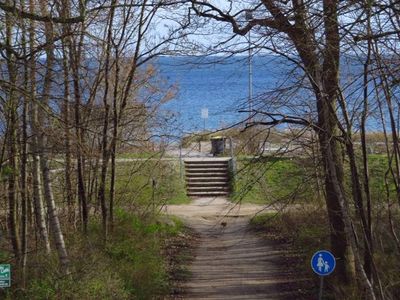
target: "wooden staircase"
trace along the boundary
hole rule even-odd
[[[224,196],[228,196],[230,192],[230,181],[229,168],[230,158],[195,158],[184,160],[185,166],[187,195],[191,197],[205,197]]]

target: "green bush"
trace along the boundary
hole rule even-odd
[[[71,276],[64,276],[59,273],[58,259],[54,251],[49,255],[43,254],[29,257],[29,263],[26,288],[22,290],[11,290],[3,291],[0,295],[0,299],[86,299],[151,299],[162,298],[169,293],[170,287],[166,259],[163,250],[166,240],[178,234],[183,228],[182,223],[175,219],[162,222],[153,216],[143,217],[117,208],[115,215],[115,225],[105,246],[102,240],[101,222],[95,220],[89,224],[87,235],[76,233],[66,236],[66,243],[68,247],[71,264]]]

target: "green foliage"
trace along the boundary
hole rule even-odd
[[[381,206],[382,204],[386,204],[388,199],[391,201],[397,201],[396,198],[397,196],[395,184],[393,177],[389,169],[389,162],[386,154],[369,154],[368,157],[369,184],[372,202],[376,205]],[[352,197],[352,191],[350,167],[348,163],[344,163],[345,179],[345,188],[350,200]],[[359,179],[361,184],[363,183],[363,162],[362,164],[361,154],[359,154],[357,158],[357,164],[360,177]]]
[[[162,298],[169,293],[170,288],[165,256],[162,251],[166,240],[176,235],[183,230],[182,222],[176,219],[167,220],[163,221],[154,217],[145,218],[118,208],[115,214],[115,222],[114,229],[110,234],[106,245],[102,243],[101,223],[96,221],[89,223],[87,236],[76,232],[66,237],[71,263],[72,276],[62,276],[59,272],[58,258],[54,251],[49,255],[37,255],[28,259],[31,264],[28,268],[26,290],[10,290],[0,296],[6,299],[30,299],[34,300],[49,299],[149,299]]]
[[[39,279],[33,279],[29,284],[27,291],[27,298],[34,299],[54,299],[56,296],[56,292],[54,288],[54,284],[51,278],[43,278]]]
[[[398,258],[398,246],[393,235],[393,230],[397,232],[397,225],[400,221],[400,213],[394,204],[389,215],[388,203],[397,203],[395,184],[389,169],[389,162],[386,155],[378,154],[368,154],[370,187],[373,210],[372,216],[374,245],[374,254],[375,264],[379,274],[381,284],[389,298],[400,293],[400,288],[398,272],[400,265]],[[299,265],[293,266],[300,271],[307,270],[310,276],[314,276],[309,269],[309,260],[316,249],[329,249],[329,228],[324,206],[315,202],[311,205],[304,206],[302,210],[291,209],[285,212],[277,214],[265,214],[254,217],[251,222],[252,226],[264,232],[270,238],[282,240],[288,243],[288,249],[300,254]],[[267,160],[261,167],[272,166],[265,173],[265,181],[271,195],[277,197],[294,190],[297,184],[301,183],[307,175],[306,169],[302,172],[302,165],[294,161],[277,160],[273,165]],[[328,286],[338,299],[360,299],[359,292],[355,286],[343,287],[330,285],[327,281]],[[354,205],[352,197],[350,165],[345,161],[344,167],[345,177],[345,187],[348,197],[350,213],[354,216]],[[362,175],[363,169],[360,153],[357,158],[358,169],[361,175],[359,179],[362,184],[363,181]],[[308,192],[301,195],[309,194],[311,199],[316,197],[315,189],[307,188]],[[355,222],[355,227],[358,237],[362,237],[362,232],[359,224]],[[259,174],[256,169],[261,169],[260,162],[254,162],[254,174]],[[262,191],[255,185],[252,193]],[[389,217],[395,226],[390,228]],[[272,197],[267,193],[265,199]],[[271,169],[272,174],[268,174]]]
[[[270,203],[279,200],[290,200],[296,198],[296,201],[308,201],[314,198],[314,193],[312,189],[314,182],[311,182],[307,175],[307,169],[303,166],[301,161],[287,158],[276,158],[270,157],[259,159],[242,159],[238,161],[238,167],[239,171],[235,179],[235,193],[234,198],[241,199],[242,202],[247,203],[263,204]]]
[[[164,216],[156,216],[159,205],[167,203],[184,203],[189,201],[186,195],[184,183],[179,174],[179,167],[175,162],[152,159],[141,159],[134,161],[118,162],[116,166],[116,192],[114,216],[114,227],[105,246],[103,242],[101,222],[93,215],[88,225],[87,236],[71,228],[65,228],[64,232],[68,251],[71,262],[72,277],[63,277],[59,272],[59,265],[58,258],[54,250],[51,255],[37,254],[34,250],[28,258],[28,281],[24,290],[10,289],[0,293],[0,298],[19,299],[151,299],[160,298],[169,293],[169,277],[167,259],[163,249],[166,240],[176,236],[184,229],[182,222],[177,219],[168,219]],[[59,202],[63,199],[62,183],[63,179],[63,174],[55,178],[61,182],[55,185],[55,194]],[[133,208],[134,213],[128,212],[126,208]],[[110,195],[108,186],[106,195]]]
[[[15,173],[16,171],[11,168],[10,166],[5,165],[0,168],[0,180],[5,180],[11,175]]]
[[[369,160],[369,164],[370,186],[372,199],[380,202],[385,200],[386,191],[385,182],[385,175],[388,171],[388,160],[386,155],[380,155],[377,154],[373,155],[368,155]],[[387,181],[389,189],[389,193],[395,193],[395,185],[392,178],[390,173],[387,173]]]
[[[307,162],[301,159],[277,158],[269,157],[258,159],[249,159],[241,158],[238,162],[238,169],[240,170],[235,179],[235,199],[242,199],[243,202],[262,204],[271,203],[278,200],[296,200],[297,203],[301,202],[310,203],[310,200],[318,199],[316,181],[313,167],[308,165]],[[388,172],[388,161],[386,155],[373,154],[375,155],[369,155],[370,188],[373,201],[381,202],[386,200],[385,174]],[[395,186],[390,174],[387,174],[387,181],[391,200],[394,200],[395,194]],[[351,195],[351,180],[349,167],[345,163],[346,185],[347,194]],[[361,168],[361,161],[359,165]]]
[[[144,220],[135,215],[120,210],[117,215],[119,216],[115,226],[120,229],[111,235],[105,251],[108,257],[111,259],[113,268],[117,269],[119,275],[122,279],[126,290],[135,295],[139,299],[151,299],[158,295],[164,295],[168,290],[168,280],[166,268],[161,251],[162,251],[162,241],[167,237],[177,232],[177,226],[151,220]]]
[[[6,262],[10,260],[10,254],[12,253],[2,250],[4,249],[0,249],[0,262]],[[0,235],[2,235],[3,234],[1,230],[0,231]]]
[[[118,163],[116,171],[117,172],[116,181],[116,204],[123,206],[127,205],[146,206],[151,206],[155,207],[164,204],[178,204],[187,203],[190,201],[186,194],[184,182],[180,177],[179,168],[175,162],[158,160],[143,160],[130,162]]]

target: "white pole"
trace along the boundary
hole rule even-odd
[[[253,75],[252,56],[251,37],[251,30],[249,30],[248,37],[248,44],[249,48],[248,53],[249,57],[248,58],[249,78],[249,84],[248,88],[249,96],[248,94],[249,116],[249,122],[253,121],[252,120],[251,115],[252,117],[253,103],[252,104],[253,100],[252,101],[253,95]],[[249,21],[253,19],[252,13],[249,10],[246,14],[246,20]]]
[[[182,161],[182,145],[180,140],[179,151],[179,162],[180,174],[180,178],[183,179]]]

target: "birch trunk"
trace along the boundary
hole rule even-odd
[[[62,231],[58,216],[58,213],[52,189],[51,180],[51,176],[48,161],[48,156],[46,152],[44,128],[45,130],[45,125],[44,121],[46,117],[42,109],[39,116],[38,129],[36,133],[37,138],[41,169],[43,177],[44,195],[46,201],[49,217],[50,226],[53,236],[60,261],[61,268],[64,274],[69,274],[69,261]],[[49,22],[45,24],[46,48],[46,70],[43,87],[42,98],[42,107],[48,107],[48,101],[51,90],[54,62],[54,42],[53,25]],[[40,10],[43,15],[48,15],[46,4],[45,0],[40,0]]]
[[[70,116],[69,118],[70,111],[69,106],[70,108],[70,86],[69,82],[70,78],[69,65],[68,57],[69,57],[68,51],[70,50],[70,36],[71,32],[69,24],[65,24],[62,29],[63,35],[67,37],[62,40],[62,55],[64,83],[63,118],[64,125],[65,145],[65,180],[66,194],[68,209],[68,218],[70,223],[73,224],[75,223],[75,212],[74,193],[73,193],[71,176],[72,170],[71,152],[70,129]],[[62,14],[65,18],[69,18],[70,12],[69,1],[63,0],[60,14]]]
[[[43,203],[40,170],[40,160],[37,142],[37,137],[36,133],[38,132],[38,110],[36,102],[36,64],[35,59],[32,55],[29,61],[30,83],[29,87],[30,95],[30,120],[29,120],[32,133],[32,137],[30,139],[30,148],[32,155],[32,185],[33,193],[34,211],[36,222],[41,239],[43,241],[46,252],[49,254],[51,250],[45,215],[46,215]],[[30,19],[29,34],[30,51],[35,50],[34,40],[35,42],[35,22]],[[34,11],[34,0],[29,0],[29,9],[32,14]]]

